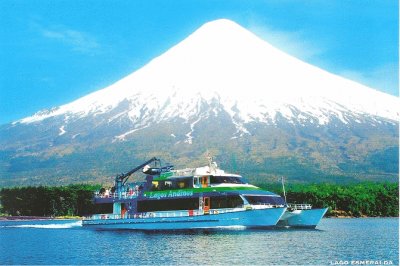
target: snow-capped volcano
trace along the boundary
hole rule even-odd
[[[144,117],[151,118],[152,122],[156,122],[173,117],[179,117],[186,120],[194,116],[198,116],[198,103],[202,100],[208,102],[217,101],[223,110],[230,114],[235,123],[240,123],[253,121],[274,122],[278,113],[289,119],[299,120],[315,118],[319,124],[327,124],[334,115],[347,124],[346,118],[350,113],[355,117],[366,114],[390,120],[398,120],[398,98],[380,92],[332,74],[306,63],[284,53],[232,21],[222,19],[205,24],[187,38],[137,71],[108,87],[62,106],[53,112],[37,114],[19,121],[25,123],[39,121],[52,116],[63,115],[83,117],[88,115],[108,112],[127,100],[130,106],[113,117],[128,116],[132,122],[140,122]]]
[[[211,149],[219,162],[228,170],[251,174],[252,179],[263,182],[276,174],[302,181],[358,180],[364,178],[372,180],[397,180],[398,160],[398,140],[399,98],[375,90],[343,78],[301,61],[279,50],[232,21],[222,19],[205,24],[185,39],[140,69],[110,86],[69,103],[0,127],[0,153],[4,159],[0,164],[0,174],[17,180],[38,183],[44,178],[50,179],[62,176],[66,182],[82,182],[81,177],[105,181],[104,176],[114,175],[116,169],[130,169],[132,158],[139,161],[155,155],[173,161],[179,158],[177,167],[186,167],[201,161],[206,149]],[[34,182],[28,180],[27,176],[38,179]]]

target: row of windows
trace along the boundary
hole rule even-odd
[[[140,212],[163,211],[174,210],[192,210],[199,209],[199,198],[182,198],[180,199],[150,200],[138,201],[137,206],[137,211]],[[210,209],[231,208],[243,207],[243,202],[242,198],[238,195],[230,195],[226,196],[214,196],[210,197]],[[245,197],[248,202],[253,205],[262,205],[266,204],[277,205],[284,205],[285,203],[282,197],[270,196],[258,196],[246,195]],[[94,213],[111,213],[113,208],[111,204],[97,204]]]
[[[223,183],[240,184],[245,184],[247,183],[243,180],[244,179],[239,177],[233,176],[210,176],[210,184],[219,184]]]
[[[138,201],[138,206],[137,204],[138,212],[164,211],[175,210],[191,210],[198,209],[199,207],[199,198],[188,198],[186,199],[178,199],[158,200],[154,200]]]
[[[176,199],[156,200],[152,200],[138,201],[138,212],[164,211],[173,210],[190,210],[199,209],[199,198],[187,198],[185,199]],[[243,206],[243,201],[239,195],[234,195],[230,196],[222,196],[210,197],[210,208],[214,209],[223,208],[234,208]]]
[[[285,205],[285,202],[283,198],[278,196],[256,196],[246,195],[245,197],[248,202],[253,205],[263,205],[267,204],[274,205]]]
[[[153,181],[152,184],[152,191],[165,190],[183,189],[186,188],[193,188],[193,178],[191,177],[187,177],[189,178],[182,178],[169,180],[157,181]]]
[[[189,188],[193,188],[194,186],[199,187],[207,187],[208,183],[213,185],[216,184],[228,183],[231,184],[246,184],[243,178],[234,176],[206,176],[202,177],[190,177],[174,179],[155,181],[152,182],[152,186],[151,191],[164,190],[169,190]]]

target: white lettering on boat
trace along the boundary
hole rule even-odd
[[[187,191],[175,191],[157,192],[149,192],[149,194],[146,193],[148,197],[149,198],[154,199],[158,199],[170,197],[174,198],[175,197],[182,197],[193,196],[193,191],[191,190]]]

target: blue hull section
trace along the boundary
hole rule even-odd
[[[323,217],[327,211],[327,208],[323,208],[321,209],[298,210],[294,211],[286,211],[279,221],[278,226],[285,227],[287,226],[297,228],[315,228]]]
[[[226,213],[194,216],[176,217],[152,218],[119,219],[97,219],[83,220],[83,226],[91,228],[102,229],[120,229],[143,230],[179,230],[202,229],[252,228],[265,228],[274,227],[285,212],[286,208],[271,208],[269,209],[262,209],[242,211],[230,212]]]

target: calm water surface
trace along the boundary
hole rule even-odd
[[[0,221],[0,264],[109,264],[184,265],[191,264],[214,265],[280,265],[295,264],[332,265],[373,262],[377,263],[399,265],[398,218],[366,218],[364,219],[323,219],[316,230],[248,230],[205,232],[175,232],[151,233],[132,231],[104,231],[82,228],[79,221]]]

